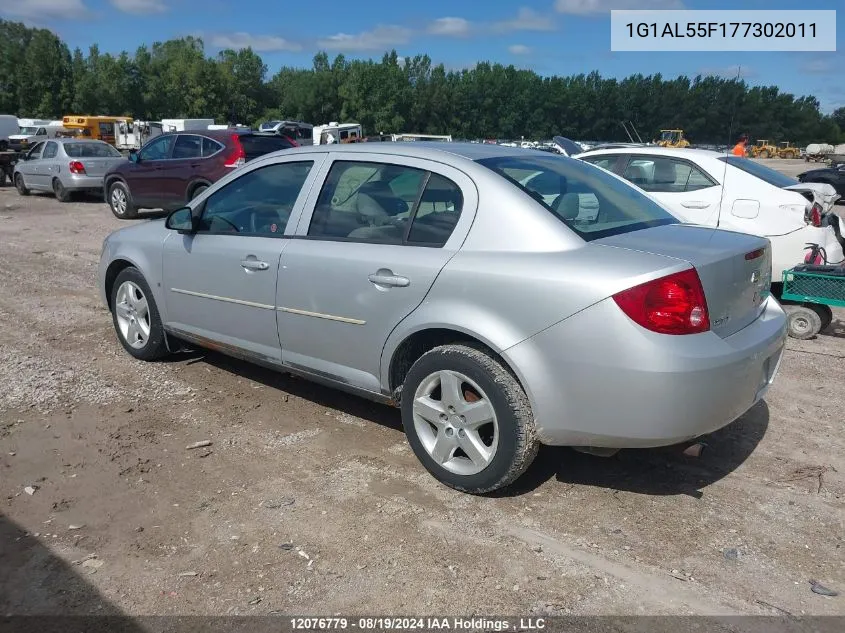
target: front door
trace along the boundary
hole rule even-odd
[[[41,190],[42,186],[40,177],[42,153],[45,145],[43,141],[33,147],[26,155],[26,159],[17,166],[18,172],[22,174],[25,186],[30,189]]]
[[[296,217],[308,190],[306,185],[312,178],[312,161],[300,160],[267,165],[246,171],[214,192],[194,212],[199,215],[199,231],[194,234],[172,233],[165,241],[163,257],[163,277],[165,286],[166,328],[218,344],[246,352],[256,360],[280,362],[281,354],[276,322],[276,286],[280,256],[289,241],[285,235],[291,217]]]
[[[170,202],[166,193],[162,191],[159,182],[162,174],[167,168],[175,138],[174,134],[157,138],[146,145],[137,153],[133,167],[126,171],[125,175],[135,204],[148,208],[166,208]]]
[[[622,176],[654,197],[682,221],[695,224],[716,226],[719,215],[722,191],[717,180],[692,162],[679,158],[655,155],[632,155],[622,172]]]
[[[277,295],[278,319],[284,364],[376,393],[381,391],[379,377],[381,354],[389,333],[423,301],[438,274],[460,246],[470,226],[477,204],[476,190],[466,175],[443,164],[408,158],[391,157],[393,164],[383,163],[370,155],[343,153],[323,170],[328,173],[320,190],[313,191],[306,210],[295,237],[282,254]]]

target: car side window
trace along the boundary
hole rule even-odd
[[[313,161],[302,161],[273,164],[250,171],[233,180],[210,196],[203,205],[199,231],[214,233],[238,233],[248,235],[271,236],[281,237],[284,233],[295,203],[313,165]]]
[[[58,152],[58,147],[57,143],[53,142],[48,142],[45,147],[42,156],[45,159],[57,157],[56,156]]]
[[[309,226],[308,235],[328,239],[348,239],[357,241],[399,244],[403,242],[411,215],[418,202],[421,189],[427,175],[425,170],[383,163],[335,161],[322,188]]]
[[[207,137],[202,137],[202,157],[208,157],[220,151],[223,147],[221,144],[214,140]]]
[[[599,156],[587,157],[583,159],[584,161],[602,168],[609,171],[613,171],[613,166],[616,162],[619,156],[613,155],[611,156]]]
[[[172,156],[173,159],[182,159],[199,158],[202,154],[202,137],[191,135],[182,134],[177,137]]]
[[[27,160],[37,160],[41,158],[41,155],[44,148],[45,142],[40,142],[31,149],[27,155]]]
[[[687,162],[665,157],[631,158],[623,174],[625,178],[645,191],[671,193],[679,193],[701,189],[713,186],[717,183],[698,168]]]
[[[419,205],[411,225],[407,240],[409,244],[425,245],[441,247],[447,242],[453,231],[461,214],[463,203],[463,196],[459,187],[452,181],[437,174],[431,174],[420,199]]]
[[[148,143],[139,153],[139,158],[145,161],[160,160],[170,158],[171,148],[174,140],[174,136],[162,136]]]

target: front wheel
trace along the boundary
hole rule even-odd
[[[765,150],[764,150],[759,153],[759,157],[763,159],[765,159],[769,158],[769,152]]]
[[[417,457],[432,475],[447,486],[478,495],[501,488],[516,480],[533,462],[539,447],[530,403],[522,387],[510,371],[483,349],[471,345],[453,344],[435,348],[418,359],[410,369],[402,388],[401,408],[403,425],[410,445]]]
[[[125,350],[134,357],[141,360],[152,361],[168,354],[163,326],[154,298],[147,282],[139,270],[133,267],[127,267],[119,273],[112,288],[111,303],[114,326],[119,339]]]
[[[121,181],[116,181],[110,185],[108,197],[109,204],[113,214],[119,219],[132,219],[137,217],[137,208],[133,205],[130,192],[126,184]]]
[[[14,183],[19,195],[24,196],[29,196],[30,192],[25,185],[23,177],[21,173],[17,173],[14,177]]]

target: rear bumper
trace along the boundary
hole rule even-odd
[[[545,444],[623,448],[650,447],[679,443],[716,430],[732,422],[764,397],[778,370],[786,338],[786,318],[778,302],[770,296],[759,319],[724,340],[711,332],[685,336],[669,336],[650,333],[627,318],[609,298],[505,351],[503,355],[517,373],[530,398],[541,441]]]
[[[64,174],[61,181],[65,188],[69,190],[103,190],[103,176],[96,176],[72,174]]]

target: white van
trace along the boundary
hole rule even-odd
[[[36,125],[23,127],[19,128],[18,133],[14,134],[9,137],[9,147],[16,151],[24,151],[41,141],[50,138],[55,138],[59,133],[67,131],[61,124],[50,124],[46,125]]]
[[[13,115],[0,114],[0,151],[6,151],[9,147],[10,137],[19,133],[19,127],[17,117]]]
[[[209,125],[215,124],[214,119],[208,118],[203,119],[162,119],[161,123],[164,132],[180,132],[188,130],[207,130]]]

